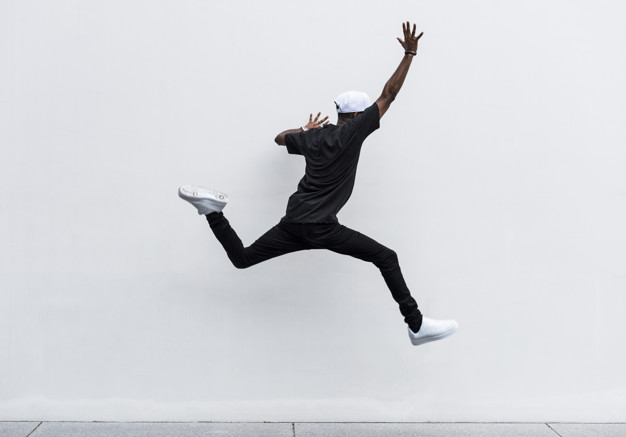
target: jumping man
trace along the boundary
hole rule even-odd
[[[246,268],[275,257],[300,250],[325,249],[373,263],[380,271],[408,326],[409,337],[414,346],[451,336],[459,326],[455,320],[435,320],[423,317],[404,280],[396,253],[367,236],[339,224],[337,214],[352,194],[361,147],[365,139],[379,127],[379,121],[387,111],[399,92],[418,48],[418,41],[424,32],[416,36],[416,27],[407,21],[403,26],[404,40],[397,38],[404,50],[404,55],[397,69],[385,85],[381,95],[372,105],[366,93],[351,91],[340,94],[335,101],[338,114],[337,125],[330,124],[327,117],[320,119],[320,113],[314,118],[310,114],[309,121],[304,126],[279,133],[274,140],[277,144],[286,147],[288,153],[304,156],[306,163],[305,173],[296,191],[289,199],[285,215],[280,222],[248,247],[244,247],[240,239],[222,212],[229,199],[225,194],[193,185],[185,185],[179,188],[179,196],[196,207],[199,214],[205,215],[212,230],[236,268]]]

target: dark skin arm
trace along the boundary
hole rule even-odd
[[[379,108],[380,118],[384,115],[393,101],[394,101],[404,82],[412,61],[414,54],[405,54],[400,64],[392,76],[387,82],[380,97],[376,101]],[[404,40],[397,38],[399,42],[405,51],[417,52],[418,45],[418,41],[424,33],[422,32],[416,36],[416,26],[414,23],[412,31],[408,21],[401,26],[403,27]],[[322,113],[318,113],[314,120],[310,113],[309,121],[304,127],[307,129],[321,128],[328,123],[328,115],[318,122],[319,117]],[[295,133],[302,132],[302,128],[284,130],[276,136],[275,141],[278,145],[285,145],[285,135],[289,133]]]
[[[386,84],[380,97],[376,100],[381,118],[386,112],[391,104],[395,99],[403,84],[414,56],[413,54],[405,54],[396,70]],[[418,41],[424,33],[422,32],[416,36],[416,27],[414,23],[412,32],[408,20],[403,26],[404,40],[397,38],[405,51],[417,52],[418,45]]]
[[[328,124],[328,116],[324,117],[323,119],[319,120],[321,113],[318,113],[314,120],[310,113],[309,122],[304,126],[307,130],[320,128]],[[299,128],[286,130],[280,133],[276,136],[275,141],[278,145],[285,146],[285,135],[291,133],[298,133],[303,131],[302,127]]]

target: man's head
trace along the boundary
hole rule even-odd
[[[348,119],[356,117],[372,104],[370,98],[366,93],[357,91],[348,91],[340,94],[334,101],[337,109],[339,121],[345,121]]]

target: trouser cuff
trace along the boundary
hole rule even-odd
[[[418,310],[416,314],[409,316],[406,317],[405,320],[410,329],[415,333],[416,333],[420,330],[422,323],[423,316],[422,315],[420,311]]]

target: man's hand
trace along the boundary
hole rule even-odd
[[[324,126],[329,123],[328,119],[329,117],[327,116],[323,118],[324,119],[318,121],[319,118],[321,114],[321,112],[319,112],[313,120],[312,113],[311,113],[309,117],[309,122],[305,125],[304,126],[307,130],[315,128],[320,128]]]
[[[404,36],[404,40],[397,38],[397,39],[406,52],[407,51],[417,52],[418,45],[418,41],[424,33],[422,32],[417,36],[415,36],[416,30],[416,26],[414,23],[412,31],[410,29],[410,24],[407,20],[407,22],[402,24]]]

